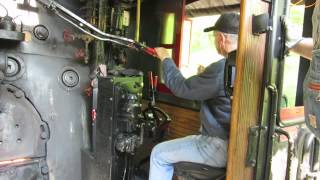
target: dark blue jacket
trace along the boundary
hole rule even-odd
[[[203,135],[219,137],[226,140],[229,136],[231,105],[230,99],[226,95],[224,89],[224,73],[225,59],[220,60],[208,66],[203,73],[191,77],[187,79],[183,77],[183,76],[176,66],[172,59],[166,58],[162,64],[164,80],[166,85],[173,93],[175,95],[179,97],[191,100],[196,100],[201,102],[200,116],[202,124],[201,128],[201,132]]]

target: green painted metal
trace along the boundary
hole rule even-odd
[[[122,77],[116,76],[118,77],[113,77],[114,84],[115,84],[125,89],[131,93],[138,94],[142,95],[143,83],[143,76],[123,77]]]
[[[175,18],[175,14],[173,13],[165,13],[163,19],[163,24],[161,40],[161,44],[173,44],[174,40]]]

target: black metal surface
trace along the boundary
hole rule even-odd
[[[43,120],[47,122],[50,129],[50,138],[47,144],[47,151],[46,158],[50,174],[50,178],[62,180],[81,180],[81,148],[89,147],[88,129],[87,124],[88,114],[87,99],[84,95],[84,90],[87,86],[89,82],[88,76],[89,72],[89,67],[83,65],[79,62],[73,60],[73,53],[77,45],[65,44],[63,39],[61,30],[69,27],[52,17],[43,10],[39,12],[39,22],[46,25],[51,33],[46,41],[40,41],[34,37],[29,41],[18,44],[4,43],[0,43],[1,52],[7,55],[12,55],[20,58],[23,62],[25,71],[19,78],[11,79],[6,78],[5,83],[10,83],[22,90],[28,99],[34,106],[41,116]],[[61,77],[64,71],[71,68],[79,75],[79,81],[77,85],[71,88],[64,86]]]
[[[186,162],[180,162],[175,164],[174,165],[174,169],[175,173],[177,176],[181,176],[188,179],[193,180],[223,180],[226,174],[226,170],[225,168],[221,168],[213,167],[207,165],[194,163]]]
[[[25,93],[21,90],[9,84],[0,84],[0,153],[1,151],[0,162],[0,179],[8,179],[13,180],[20,179],[31,180],[35,178],[42,179],[48,179],[48,172],[42,171],[40,170],[48,167],[45,160],[47,153],[46,148],[46,144],[49,139],[50,135],[48,124],[42,120],[39,114],[31,102],[25,97]]]
[[[267,31],[267,38],[263,77],[263,87],[262,92],[263,96],[261,100],[260,110],[261,109],[260,114],[261,118],[259,126],[262,127],[266,127],[267,131],[265,132],[260,132],[259,136],[257,158],[257,163],[255,175],[255,179],[267,179],[271,176],[271,171],[270,160],[272,159],[273,139],[274,131],[276,123],[277,113],[277,98],[273,97],[272,94],[275,95],[275,91],[273,91],[278,89],[278,83],[279,61],[282,61],[279,59],[279,49],[276,48],[283,40],[280,35],[281,30],[279,24],[280,26],[280,17],[286,13],[288,1],[287,0],[283,1],[272,1],[268,12],[270,16],[269,23],[271,31]]]
[[[50,137],[47,143],[46,154],[37,153],[41,160],[44,159],[47,166],[38,165],[41,171],[34,166],[31,174],[45,174],[52,179],[61,180],[114,179],[116,180],[124,174],[127,179],[132,171],[130,167],[132,156],[127,153],[124,155],[115,150],[115,140],[117,136],[113,133],[127,133],[132,132],[134,124],[128,123],[128,113],[124,112],[120,113],[117,105],[123,105],[120,95],[121,89],[117,88],[110,84],[106,84],[105,91],[101,91],[98,106],[104,104],[106,109],[102,109],[104,116],[100,118],[99,128],[97,130],[97,151],[94,153],[85,150],[90,149],[89,144],[89,131],[88,126],[91,122],[88,115],[89,109],[89,98],[85,96],[84,90],[89,86],[89,67],[78,61],[74,61],[74,53],[76,49],[83,47],[81,43],[76,42],[68,44],[63,38],[63,30],[68,29],[77,32],[67,24],[38,4],[37,20],[47,29],[28,26],[24,28],[29,32],[35,31],[30,34],[31,39],[18,43],[11,41],[0,40],[0,51],[8,57],[10,67],[2,65],[6,71],[4,83],[17,87],[24,92],[25,97],[33,106],[43,121],[47,123],[50,130]],[[15,164],[5,171],[10,172],[22,167],[17,173],[25,172],[23,169],[33,162],[38,161],[38,158],[33,158],[21,167],[20,164]],[[79,9],[78,0],[60,0],[59,3],[66,4],[74,10]],[[24,180],[30,177],[18,175],[12,178],[15,180]],[[105,93],[109,90],[113,92],[114,99],[106,99],[111,94]],[[17,142],[23,143],[24,139],[17,140]],[[34,179],[39,177],[31,175]],[[46,131],[46,127],[40,128]],[[0,158],[3,154],[0,150]],[[105,118],[109,116],[113,119]],[[35,134],[35,131],[29,130]],[[27,153],[25,150],[21,153]],[[123,170],[127,167],[127,171]],[[11,96],[6,95],[7,98]]]
[[[69,59],[63,59],[55,57],[42,56],[34,55],[20,54],[26,63],[27,71],[23,77],[13,83],[23,89],[30,100],[48,124],[50,129],[50,138],[47,144],[47,160],[51,178],[62,180],[81,180],[81,153],[80,149],[83,147],[88,147],[88,136],[87,121],[88,115],[87,102],[83,91],[88,84],[88,80],[87,76],[89,72],[88,68],[81,65],[77,62]],[[61,72],[64,68],[71,66],[79,73],[79,85],[72,89],[61,86]]]
[[[106,171],[110,165],[111,161],[106,157],[94,156],[94,154],[88,149],[83,149],[81,152],[81,164],[83,171],[81,172],[82,174],[82,179],[85,180],[108,180],[110,179],[109,176]]]
[[[156,53],[154,49],[147,46],[143,43],[138,42],[126,37],[120,36],[116,34],[111,34],[107,33],[91,24],[59,3],[53,0],[37,0],[40,4],[52,11],[58,16],[75,27],[79,30],[88,35],[98,40],[113,43],[113,44],[123,46],[137,51],[144,52],[144,53],[152,56],[156,56]],[[115,14],[118,23],[120,22],[121,14]],[[115,8],[113,12],[116,11]]]
[[[248,150],[247,152],[246,165],[247,166],[255,167],[256,166],[257,158],[256,160],[257,156],[258,138],[259,133],[260,131],[260,127],[256,126],[254,127],[250,127],[249,132]]]
[[[0,39],[4,40],[19,41],[23,41],[25,37],[26,36],[22,33],[17,31],[13,31],[0,29]]]
[[[0,21],[0,29],[10,31],[16,31],[16,25],[13,20],[13,18],[7,15],[7,16],[2,17]]]
[[[145,122],[144,125],[147,132],[152,137],[154,142],[161,142],[163,141],[165,136],[168,132],[169,125],[171,122],[171,117],[164,111],[160,108],[149,104],[147,108],[143,110],[143,114]]]
[[[97,134],[92,134],[94,142],[92,142],[93,147],[95,147],[93,152],[86,150],[82,150],[82,157],[83,161],[82,163],[83,169],[82,173],[83,179],[93,180],[114,179],[121,179],[130,180],[132,173],[132,163],[131,165],[132,158],[130,154],[134,154],[134,150],[140,145],[140,138],[137,129],[139,120],[137,116],[141,107],[141,96],[140,98],[135,94],[128,93],[128,91],[114,83],[114,80],[111,76],[107,78],[99,78],[98,83],[97,110],[96,123],[92,132]]]
[[[4,83],[12,84],[22,90],[28,100],[33,106],[41,117],[43,121],[47,122],[50,129],[50,138],[47,143],[46,154],[39,154],[37,156],[46,158],[48,172],[51,179],[62,180],[81,180],[81,148],[89,148],[88,121],[88,99],[85,95],[84,91],[87,87],[89,83],[89,68],[73,58],[75,49],[81,47],[81,43],[66,44],[62,36],[64,28],[74,30],[64,22],[48,13],[45,9],[38,5],[39,10],[37,16],[39,24],[46,26],[49,32],[48,38],[45,41],[39,40],[32,32],[30,41],[25,41],[18,43],[0,40],[0,50],[7,55],[12,55],[19,58],[23,61],[24,69],[24,73],[15,77],[20,77],[13,79],[8,79],[7,75]],[[77,85],[71,81],[70,85],[75,87],[70,88],[64,85],[61,79],[63,72],[68,69],[73,69],[79,77]],[[17,177],[13,180],[24,180],[27,178]],[[25,27],[31,32],[34,27]],[[68,1],[69,4],[73,5],[75,1]],[[34,130],[29,128],[29,132],[37,132]],[[0,157],[4,157],[1,150]],[[71,80],[67,78],[67,84]],[[27,151],[21,153],[28,154]],[[35,133],[38,137],[41,135]],[[22,138],[22,144],[25,138]],[[11,169],[16,169],[16,166]],[[1,97],[1,104],[3,98]]]
[[[229,53],[227,58],[226,61],[224,69],[224,84],[226,96],[231,98],[232,99],[233,94],[233,90],[235,78],[236,72],[236,51],[232,51],[234,52]]]
[[[17,163],[13,165],[9,165],[4,167],[0,167],[0,179],[3,180],[49,180],[49,170],[47,165],[45,161],[45,159],[40,159],[40,158],[21,163]]]
[[[1,141],[0,150],[1,154],[0,161],[12,160],[21,158],[44,157],[46,156],[46,143],[49,138],[49,130],[48,125],[44,122],[42,120],[36,109],[34,107],[25,97],[24,92],[13,86],[9,85],[0,85],[0,143]]]
[[[269,14],[268,13],[264,13],[264,14],[257,15],[253,15],[252,18],[252,32],[255,36],[256,35],[262,34],[268,31],[269,29],[270,31],[269,20],[270,22],[269,18]]]

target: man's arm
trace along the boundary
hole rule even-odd
[[[220,88],[219,87],[223,86],[222,81],[218,75],[213,69],[207,70],[200,74],[189,78],[188,79],[184,78],[182,74],[168,54],[166,54],[165,49],[161,48],[156,48],[157,53],[159,58],[162,62],[162,66],[164,74],[163,77],[166,85],[173,93],[175,95],[179,97],[188,99],[193,100],[205,100],[217,96],[218,92]]]
[[[294,52],[305,58],[309,59],[310,61],[312,58],[313,41],[313,39],[311,38],[304,38],[291,48],[290,51]]]

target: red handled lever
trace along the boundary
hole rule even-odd
[[[156,50],[153,48],[148,47],[144,48],[144,51],[145,53],[155,57],[157,56]]]
[[[148,72],[149,83],[152,91],[155,91],[157,88],[158,80],[158,76],[153,76],[153,72],[151,71]]]
[[[158,76],[154,76],[153,83],[154,90],[156,91],[157,89],[158,80]]]
[[[152,92],[154,90],[154,86],[153,81],[154,83],[153,76],[153,75],[152,71],[149,71],[148,74],[149,82]]]
[[[154,106],[155,104],[155,95],[157,87],[158,81],[158,76],[153,76],[153,72],[151,71],[148,72],[148,76],[150,87],[150,98],[151,100],[149,105]]]

